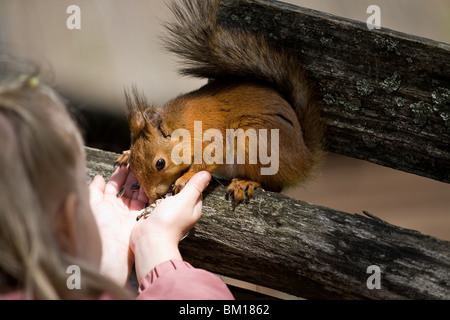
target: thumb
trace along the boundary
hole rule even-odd
[[[202,171],[197,173],[191,178],[183,189],[180,193],[182,193],[184,197],[197,201],[201,194],[208,185],[211,179],[211,174],[206,171]]]

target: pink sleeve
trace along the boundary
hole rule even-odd
[[[174,300],[229,300],[234,298],[224,282],[217,276],[203,269],[196,269],[186,262],[178,260],[170,260],[158,265],[148,273],[141,282],[137,299]]]

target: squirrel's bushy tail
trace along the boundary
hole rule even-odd
[[[203,78],[215,79],[224,78],[243,78],[252,79],[266,83],[278,91],[290,102],[297,114],[303,133],[305,144],[313,154],[320,154],[323,146],[324,125],[320,118],[320,110],[312,92],[312,87],[308,84],[303,70],[296,56],[288,53],[284,49],[271,46],[267,39],[261,36],[239,28],[228,29],[217,24],[219,0],[179,0],[171,4],[171,9],[176,19],[165,25],[169,33],[163,40],[167,49],[182,58],[183,67],[180,71],[183,74]]]

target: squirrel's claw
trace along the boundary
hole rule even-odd
[[[128,165],[129,164],[130,154],[131,156],[130,150],[126,150],[128,151],[123,151],[123,153],[119,156],[114,165],[115,166],[120,166],[120,167],[124,165]]]
[[[231,196],[237,204],[238,204],[245,200],[253,196],[255,189],[261,188],[260,183],[253,181],[238,178],[234,178],[228,187],[226,197],[228,200]]]

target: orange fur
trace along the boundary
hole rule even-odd
[[[177,20],[168,26],[170,36],[167,41],[167,48],[181,56],[188,64],[181,72],[191,75],[210,78],[210,82],[198,90],[175,98],[159,109],[150,106],[144,97],[134,89],[133,97],[126,92],[131,138],[130,153],[119,159],[121,164],[128,162],[150,198],[158,198],[173,189],[175,193],[181,190],[193,174],[202,170],[218,173],[233,181],[226,192],[238,202],[251,195],[254,189],[260,187],[273,191],[280,191],[285,187],[297,184],[306,179],[313,168],[321,159],[325,126],[320,118],[320,108],[314,97],[312,86],[308,82],[297,58],[282,50],[274,48],[262,37],[240,29],[227,30],[216,24],[218,0],[183,0],[181,5],[175,4],[172,8]],[[183,128],[189,130],[191,137],[191,150],[194,150],[194,121],[201,121],[203,133],[209,129],[218,129],[225,138],[227,129],[254,129],[279,130],[279,168],[277,174],[262,176],[260,168],[268,166],[261,163],[249,164],[249,152],[247,143],[245,164],[193,164],[193,153],[191,164],[175,164],[171,158],[171,153],[178,141],[172,141],[171,134],[177,129]],[[158,169],[157,160],[165,162],[164,169]],[[210,142],[197,141],[202,144],[202,152]],[[272,145],[269,138],[268,146]]]

